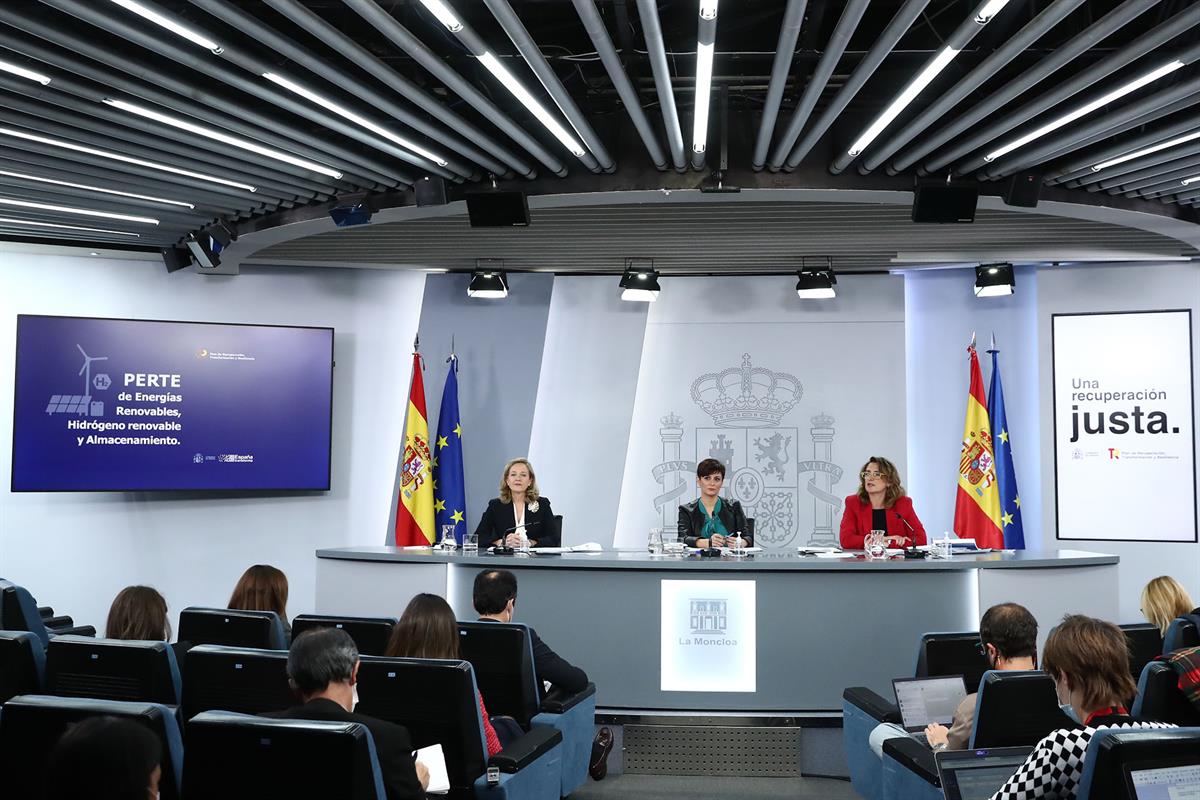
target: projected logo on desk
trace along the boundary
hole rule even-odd
[[[754,692],[756,688],[756,585],[754,580],[661,580],[661,663],[660,686],[662,691],[727,692]]]

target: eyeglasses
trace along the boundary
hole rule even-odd
[[[975,647],[977,651],[980,656],[986,658],[987,656],[987,649],[985,645],[982,641],[975,642]]]
[[[864,471],[860,473],[860,477],[863,479],[879,478],[883,477],[883,473],[879,471]]]

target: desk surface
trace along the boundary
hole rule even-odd
[[[840,558],[802,556],[794,552],[766,552],[740,558],[701,558],[697,556],[653,556],[643,550],[608,550],[597,553],[577,553],[498,556],[482,551],[477,555],[446,553],[429,548],[406,549],[380,546],[328,549],[317,550],[318,559],[412,563],[441,562],[469,566],[568,569],[639,570],[660,571],[671,570],[734,571],[742,572],[805,571],[832,572],[872,570],[879,571],[962,571],[978,569],[1039,569],[1107,565],[1118,564],[1119,558],[1113,555],[1073,550],[1043,551],[1007,551],[955,556],[950,559],[905,559],[899,556],[879,561],[871,561],[851,555]]]

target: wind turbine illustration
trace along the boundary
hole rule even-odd
[[[81,345],[77,343],[77,348],[84,358],[84,363],[78,374],[84,376],[84,394],[88,409],[88,415],[93,416],[103,416],[103,406],[102,402],[91,402],[90,394],[91,390],[91,364],[95,361],[99,361],[108,360],[108,357],[91,357],[84,350]]]

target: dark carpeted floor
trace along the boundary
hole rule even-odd
[[[642,800],[665,800],[679,798],[699,800],[770,798],[821,798],[825,800],[857,800],[858,796],[846,780],[814,778],[760,778],[624,774],[617,776],[611,776],[600,782],[590,781],[571,795],[571,800],[613,800],[631,798]]]

